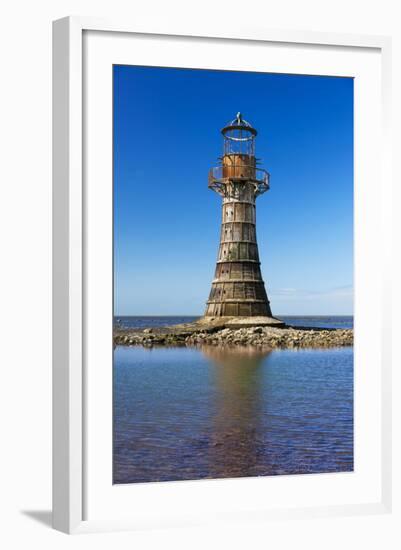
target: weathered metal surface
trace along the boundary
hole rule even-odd
[[[256,167],[254,140],[258,132],[238,113],[237,118],[222,130],[224,138],[224,154],[218,167],[212,168],[209,174],[209,187],[222,197],[222,220],[220,242],[214,278],[205,313],[205,317],[273,317],[261,273],[256,233],[256,197],[269,189],[269,174],[264,170]]]

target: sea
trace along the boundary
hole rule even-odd
[[[204,479],[346,472],[353,471],[353,348],[282,350],[259,350],[255,348],[221,348],[213,346],[199,348],[150,348],[118,346],[114,350],[113,383],[113,483],[118,484]],[[281,316],[288,325],[324,328],[353,328],[353,318],[333,316]],[[122,327],[141,328],[188,322],[197,317],[132,317],[115,317],[115,323]]]

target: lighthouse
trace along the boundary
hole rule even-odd
[[[283,323],[273,317],[261,272],[256,233],[256,198],[269,190],[269,173],[259,166],[255,153],[256,129],[242,117],[241,113],[237,113],[236,118],[221,130],[223,137],[223,155],[218,166],[212,167],[209,173],[208,186],[222,197],[222,217],[220,241],[215,272],[204,318],[217,317],[234,317],[249,318],[247,324],[252,324],[252,317],[256,324],[277,325]]]

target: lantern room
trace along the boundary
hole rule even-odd
[[[224,155],[245,155],[249,157],[255,155],[255,139],[257,132],[255,128],[253,128],[251,124],[242,118],[242,114],[238,112],[235,119],[222,129],[221,132],[224,138]]]

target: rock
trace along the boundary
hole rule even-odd
[[[116,328],[114,334],[114,345],[142,345],[146,347],[156,346],[177,346],[181,345],[194,346],[212,345],[221,346],[261,346],[272,349],[295,348],[323,348],[345,346],[351,346],[353,342],[353,329],[320,330],[315,328],[307,329],[298,329],[294,327],[285,327],[259,326],[235,328],[222,327],[216,331],[214,327],[209,331],[195,322],[171,327],[151,328],[140,330]]]

